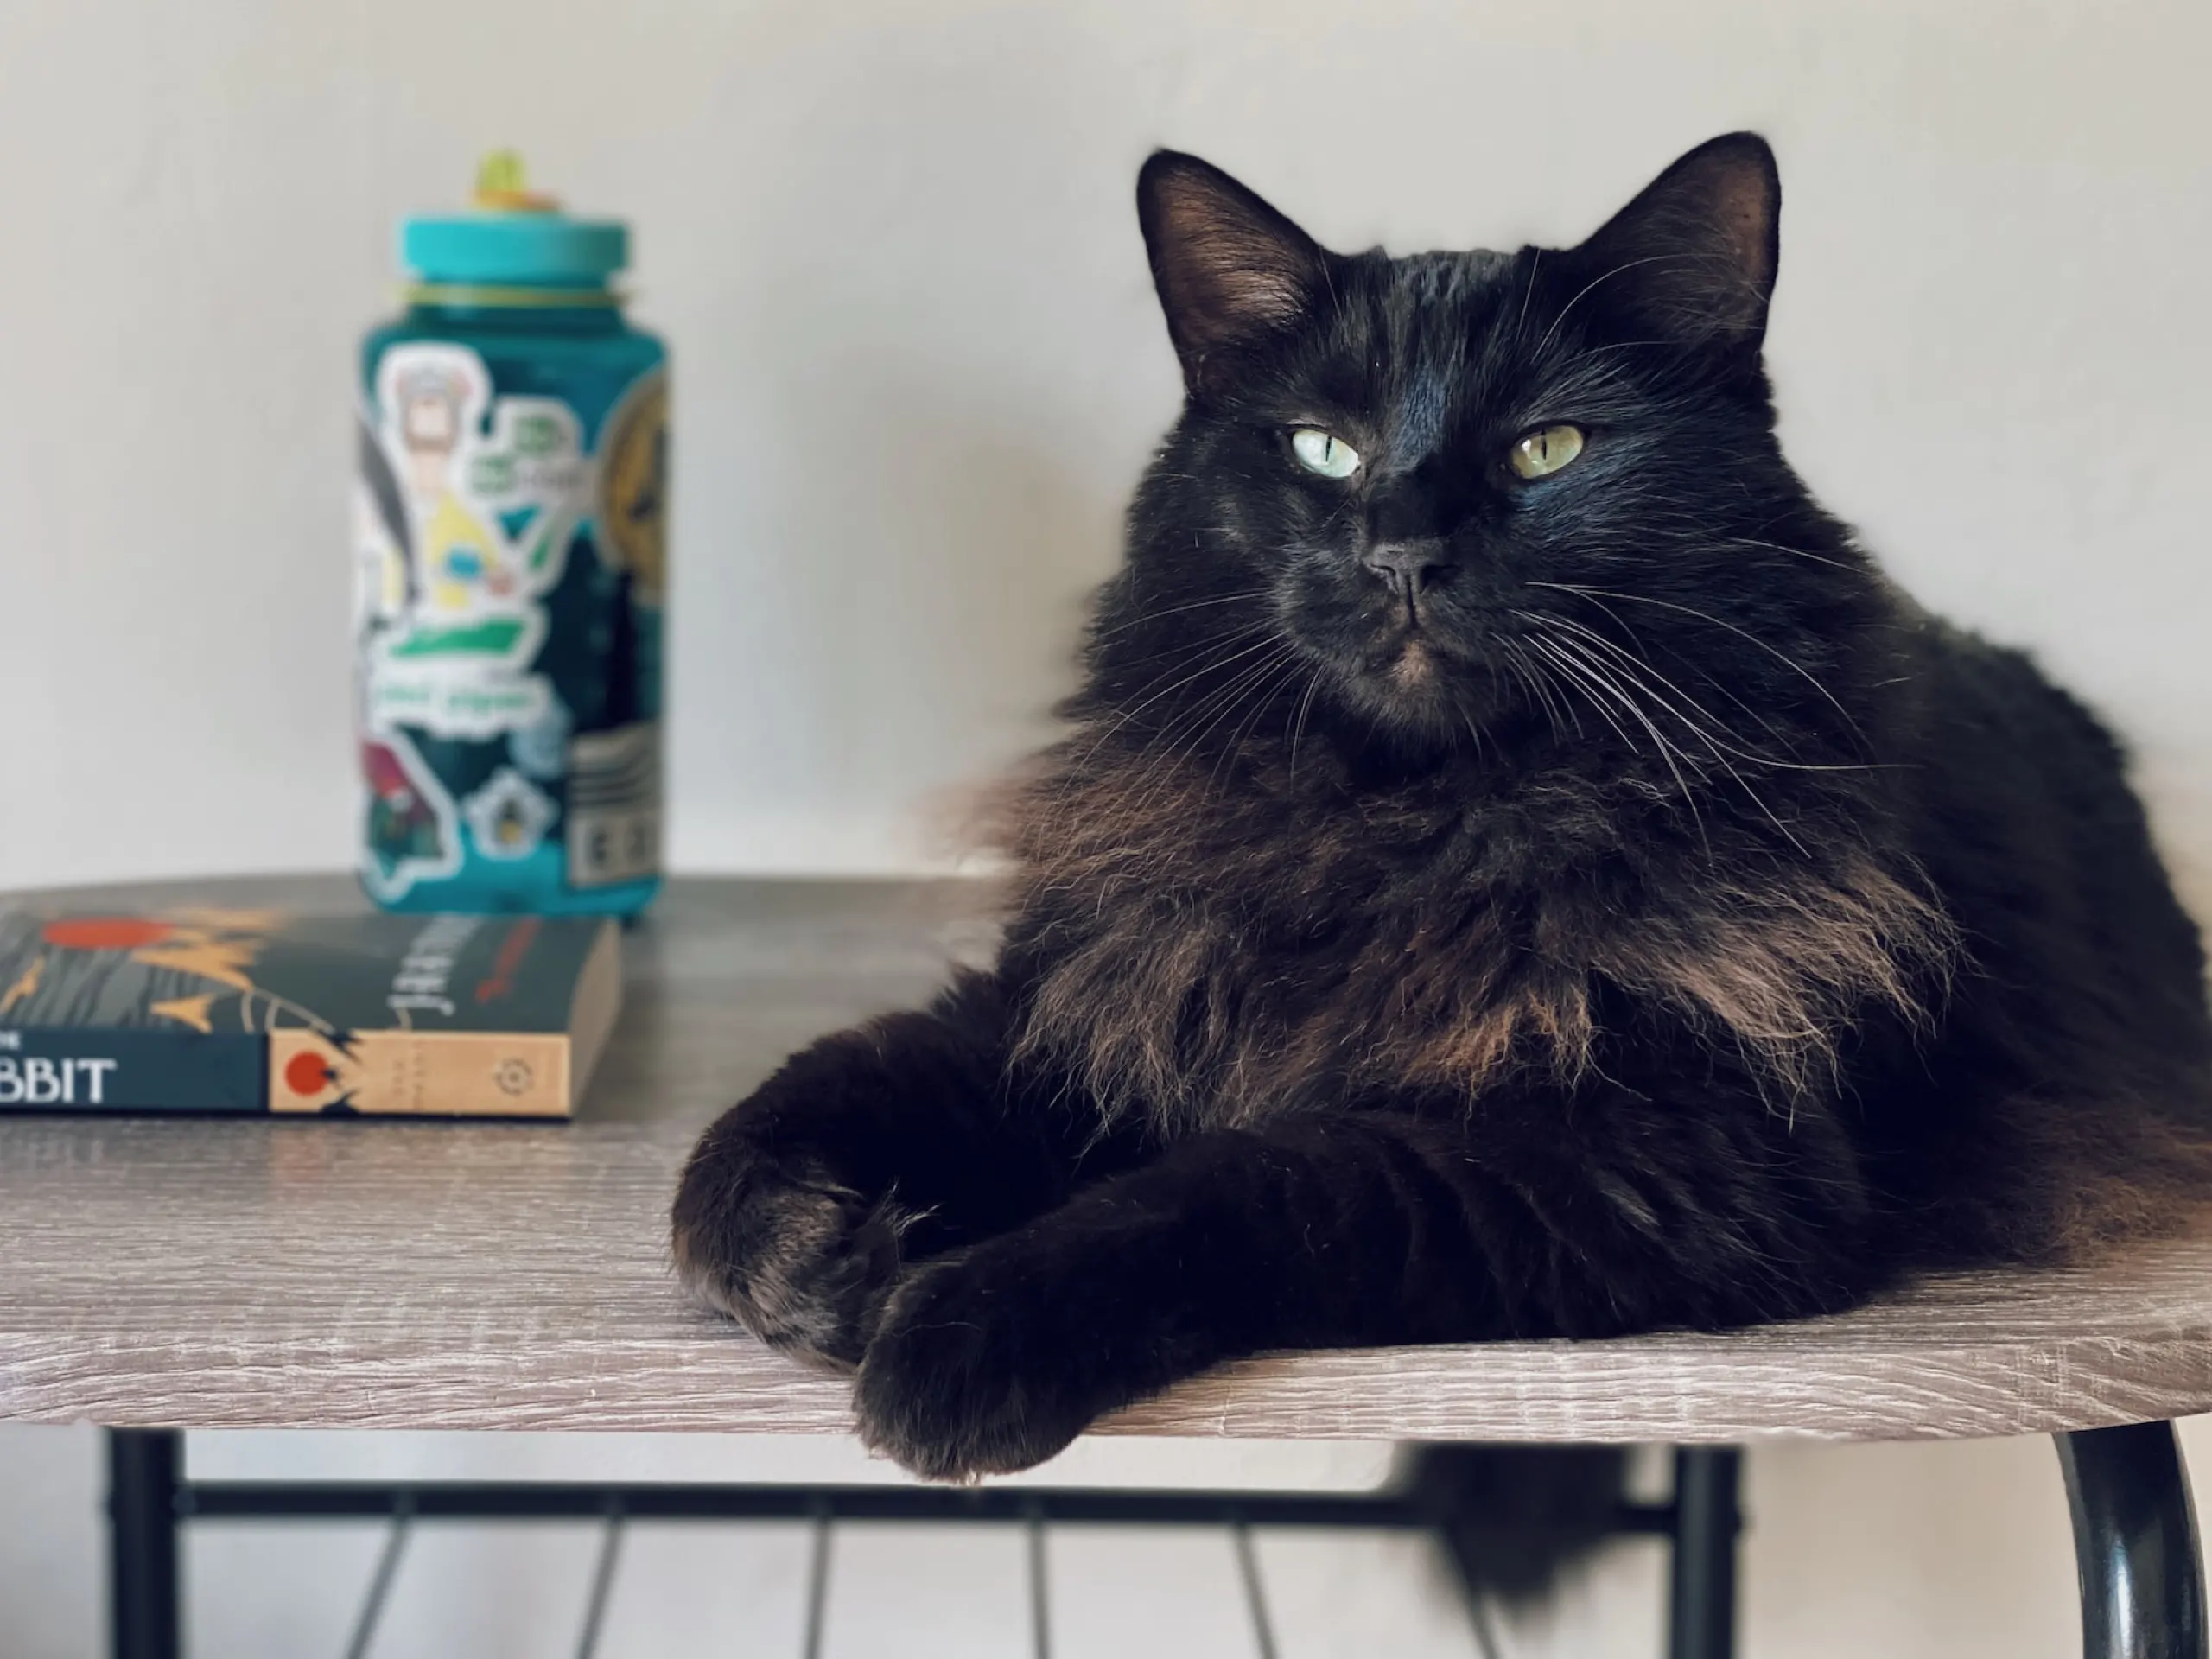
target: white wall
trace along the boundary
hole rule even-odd
[[[1230,164],[1338,245],[1450,245],[1579,237],[1681,146],[1742,124],[1775,138],[1789,194],[1772,353],[1799,463],[1929,600],[2044,652],[2133,734],[2181,860],[2212,872],[2212,652],[2207,652],[2212,345],[2199,297],[2212,251],[2212,119],[2202,91],[2212,14],[2187,0],[1780,5],[1773,0],[1094,1],[1045,4],[555,0],[24,3],[0,9],[0,691],[10,715],[0,806],[0,883],[343,861],[349,856],[346,488],[353,340],[389,303],[391,226],[403,211],[456,204],[480,149],[514,142],[576,203],[635,219],[639,315],[671,336],[677,368],[672,851],[690,868],[896,868],[923,855],[917,807],[1020,748],[1058,685],[1076,596],[1111,563],[1119,506],[1176,393],[1128,204],[1133,168],[1149,144],[1173,141]]]

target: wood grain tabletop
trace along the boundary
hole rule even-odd
[[[957,885],[698,880],[673,882],[645,924],[626,935],[626,1009],[577,1121],[569,1124],[0,1116],[0,1419],[125,1426],[842,1432],[849,1424],[845,1382],[799,1366],[684,1301],[670,1272],[664,1215],[677,1171],[698,1129],[810,1036],[918,997],[986,940]],[[1592,1343],[1517,1343],[1270,1357],[1223,1369],[1109,1421],[1102,1432],[1281,1437],[1705,1442],[1791,1435],[1853,1440],[1993,1436],[2172,1417],[2212,1409],[2212,1224],[2059,1272],[1946,1277],[1846,1316],[1717,1337],[1677,1334]],[[195,899],[339,909],[358,902],[339,878],[294,878],[68,894],[104,906]]]

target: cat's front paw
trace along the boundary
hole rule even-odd
[[[912,1273],[888,1300],[861,1364],[854,1398],[860,1434],[866,1445],[925,1478],[960,1482],[1028,1468],[1059,1452],[1097,1414],[1077,1355],[1063,1339],[1048,1288],[1015,1263],[1000,1262],[988,1246],[966,1256],[948,1258]]]
[[[685,1170],[672,1211],[672,1248],[678,1276],[692,1294],[779,1349],[848,1369],[860,1361],[884,1302],[901,1273],[900,1236],[915,1217],[888,1198],[871,1200],[810,1160],[779,1158],[746,1134],[741,1122],[724,1121],[703,1140]]]

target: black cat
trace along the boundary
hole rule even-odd
[[[1760,350],[1777,256],[1778,179],[1763,141],[1735,134],[1691,151],[1581,246],[1513,252],[1335,255],[1215,168],[1163,151],[1141,170],[1138,208],[1188,400],[1131,509],[1127,565],[1100,593],[1064,741],[1008,790],[1001,831],[1016,885],[997,969],[960,976],[932,1005],[816,1043],[709,1131],[675,1201],[675,1256],[689,1285],[777,1345],[856,1369],[861,1432],[913,1471],[956,1478],[1034,1464],[1106,1412],[1224,1359],[1263,1350],[1722,1327],[1842,1309],[1916,1268],[2037,1258],[2168,1222],[2204,1175],[2212,1061],[2198,937],[2171,895],[2110,736],[2024,658],[1932,619],[1889,582],[1783,461]]]

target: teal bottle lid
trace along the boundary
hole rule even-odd
[[[619,221],[575,219],[563,213],[556,198],[527,189],[521,158],[511,150],[488,156],[480,168],[472,213],[410,219],[402,223],[402,262],[416,280],[409,297],[421,301],[451,297],[442,290],[465,289],[477,303],[594,302],[573,290],[604,290],[608,278],[628,264],[628,227]],[[521,290],[502,302],[501,290]]]

